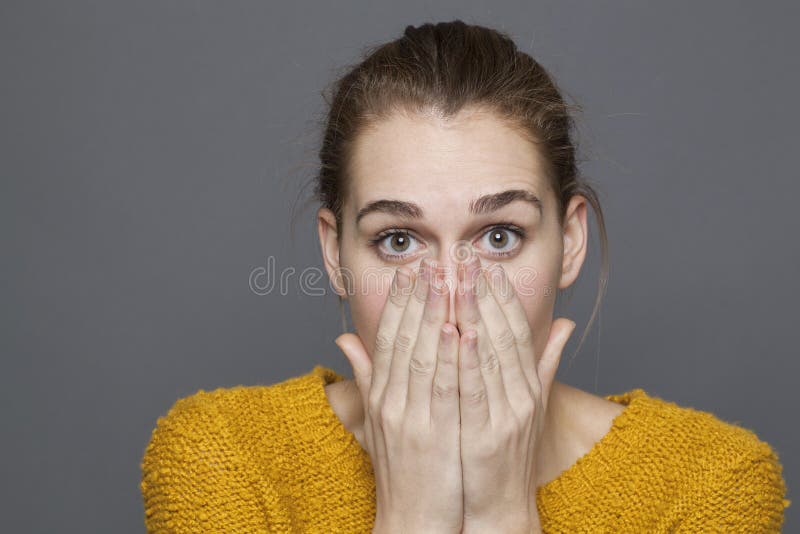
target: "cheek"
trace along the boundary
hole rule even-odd
[[[510,277],[520,299],[525,299],[531,301],[546,301],[547,299],[555,296],[555,291],[554,278],[547,272],[534,267],[523,267],[513,272],[509,272]]]
[[[374,347],[374,342],[381,316],[391,288],[391,280],[386,277],[370,276],[359,277],[354,286],[354,291],[349,297],[349,305],[354,328],[371,357]]]
[[[511,274],[511,279],[519,300],[523,307],[534,338],[534,343],[538,350],[545,346],[549,333],[549,326],[552,321],[556,293],[553,276],[542,271],[521,269],[521,270]]]

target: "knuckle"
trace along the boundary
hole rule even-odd
[[[400,352],[406,352],[410,351],[413,345],[414,341],[412,336],[406,333],[399,333],[394,340],[394,347],[395,351]]]
[[[377,414],[379,415],[381,412],[382,401],[381,396],[375,394],[371,394],[368,399],[368,409],[370,413],[374,415]]]
[[[458,389],[457,385],[450,383],[443,383],[440,381],[435,381],[433,385],[432,392],[433,398],[440,400],[448,400],[453,398],[458,395]]]
[[[499,350],[507,350],[513,348],[516,342],[516,339],[512,331],[508,329],[504,329],[493,336],[492,341],[493,345]]]
[[[384,404],[380,409],[380,426],[382,430],[391,429],[396,429],[400,420],[400,415],[395,407],[390,404]]]
[[[376,351],[383,352],[387,352],[392,350],[394,346],[394,341],[393,337],[384,331],[379,331],[376,336],[375,347]]]
[[[398,307],[404,307],[407,301],[407,293],[401,290],[395,291],[390,291],[389,295],[389,299],[392,304]]]
[[[415,355],[410,359],[409,364],[409,372],[419,376],[427,376],[433,374],[435,367],[435,361],[426,361]]]
[[[438,314],[434,313],[430,310],[426,309],[422,316],[421,321],[423,325],[434,328],[438,328],[442,321]]]
[[[445,350],[440,350],[438,353],[437,362],[439,367],[445,367],[449,366],[451,367],[455,367],[457,362],[456,359],[457,356],[449,351]]]
[[[535,403],[532,398],[529,402],[524,402],[519,404],[514,410],[519,414],[520,418],[524,421],[532,420],[536,414],[536,408]]]
[[[469,392],[465,397],[467,404],[471,406],[479,405],[485,402],[487,398],[486,390],[483,386],[479,388]]]
[[[529,328],[524,328],[521,332],[516,335],[516,341],[518,345],[523,346],[528,346],[532,344],[532,334]]]
[[[498,357],[494,351],[490,351],[486,356],[480,363],[481,369],[489,373],[497,372],[500,366]]]

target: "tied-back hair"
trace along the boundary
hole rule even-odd
[[[361,61],[344,69],[344,73],[321,92],[327,106],[324,119],[318,173],[314,178],[314,199],[335,214],[338,237],[342,235],[342,208],[350,178],[349,167],[356,137],[392,113],[433,114],[445,120],[453,117],[465,108],[488,111],[529,140],[544,163],[547,182],[555,193],[559,225],[563,227],[566,209],[572,196],[583,195],[595,212],[601,243],[601,269],[596,300],[591,316],[573,356],[579,351],[598,312],[608,279],[608,243],[602,210],[595,189],[579,174],[573,137],[575,125],[571,112],[581,110],[580,106],[567,104],[550,75],[535,59],[520,50],[505,32],[454,20],[406,27],[402,36],[392,41],[366,48]],[[343,329],[347,330],[343,300],[339,295]]]

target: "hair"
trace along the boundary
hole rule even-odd
[[[321,92],[327,106],[322,124],[324,128],[319,153],[319,172],[314,178],[314,199],[335,214],[338,235],[342,235],[342,213],[354,143],[359,133],[395,112],[412,113],[433,113],[444,119],[452,118],[465,108],[487,110],[526,138],[537,148],[546,170],[546,178],[556,196],[559,225],[563,226],[569,200],[575,195],[583,195],[593,209],[599,226],[602,254],[597,296],[593,311],[573,357],[580,349],[599,309],[608,279],[608,243],[603,216],[597,193],[578,172],[573,134],[575,123],[570,111],[580,111],[580,106],[567,104],[550,75],[535,59],[520,50],[506,33],[459,20],[406,27],[402,36],[390,42],[368,47],[359,63],[346,67],[346,72]],[[343,300],[339,297],[343,327],[346,331]]]

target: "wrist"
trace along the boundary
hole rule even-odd
[[[425,522],[413,522],[406,518],[401,518],[391,519],[387,518],[385,519],[376,519],[371,532],[374,534],[458,534],[461,529],[444,525],[434,524],[429,521]]]
[[[529,534],[542,534],[541,524],[539,518],[538,513],[535,511],[528,515],[515,517],[507,516],[496,518],[476,518],[465,520],[462,534]]]

